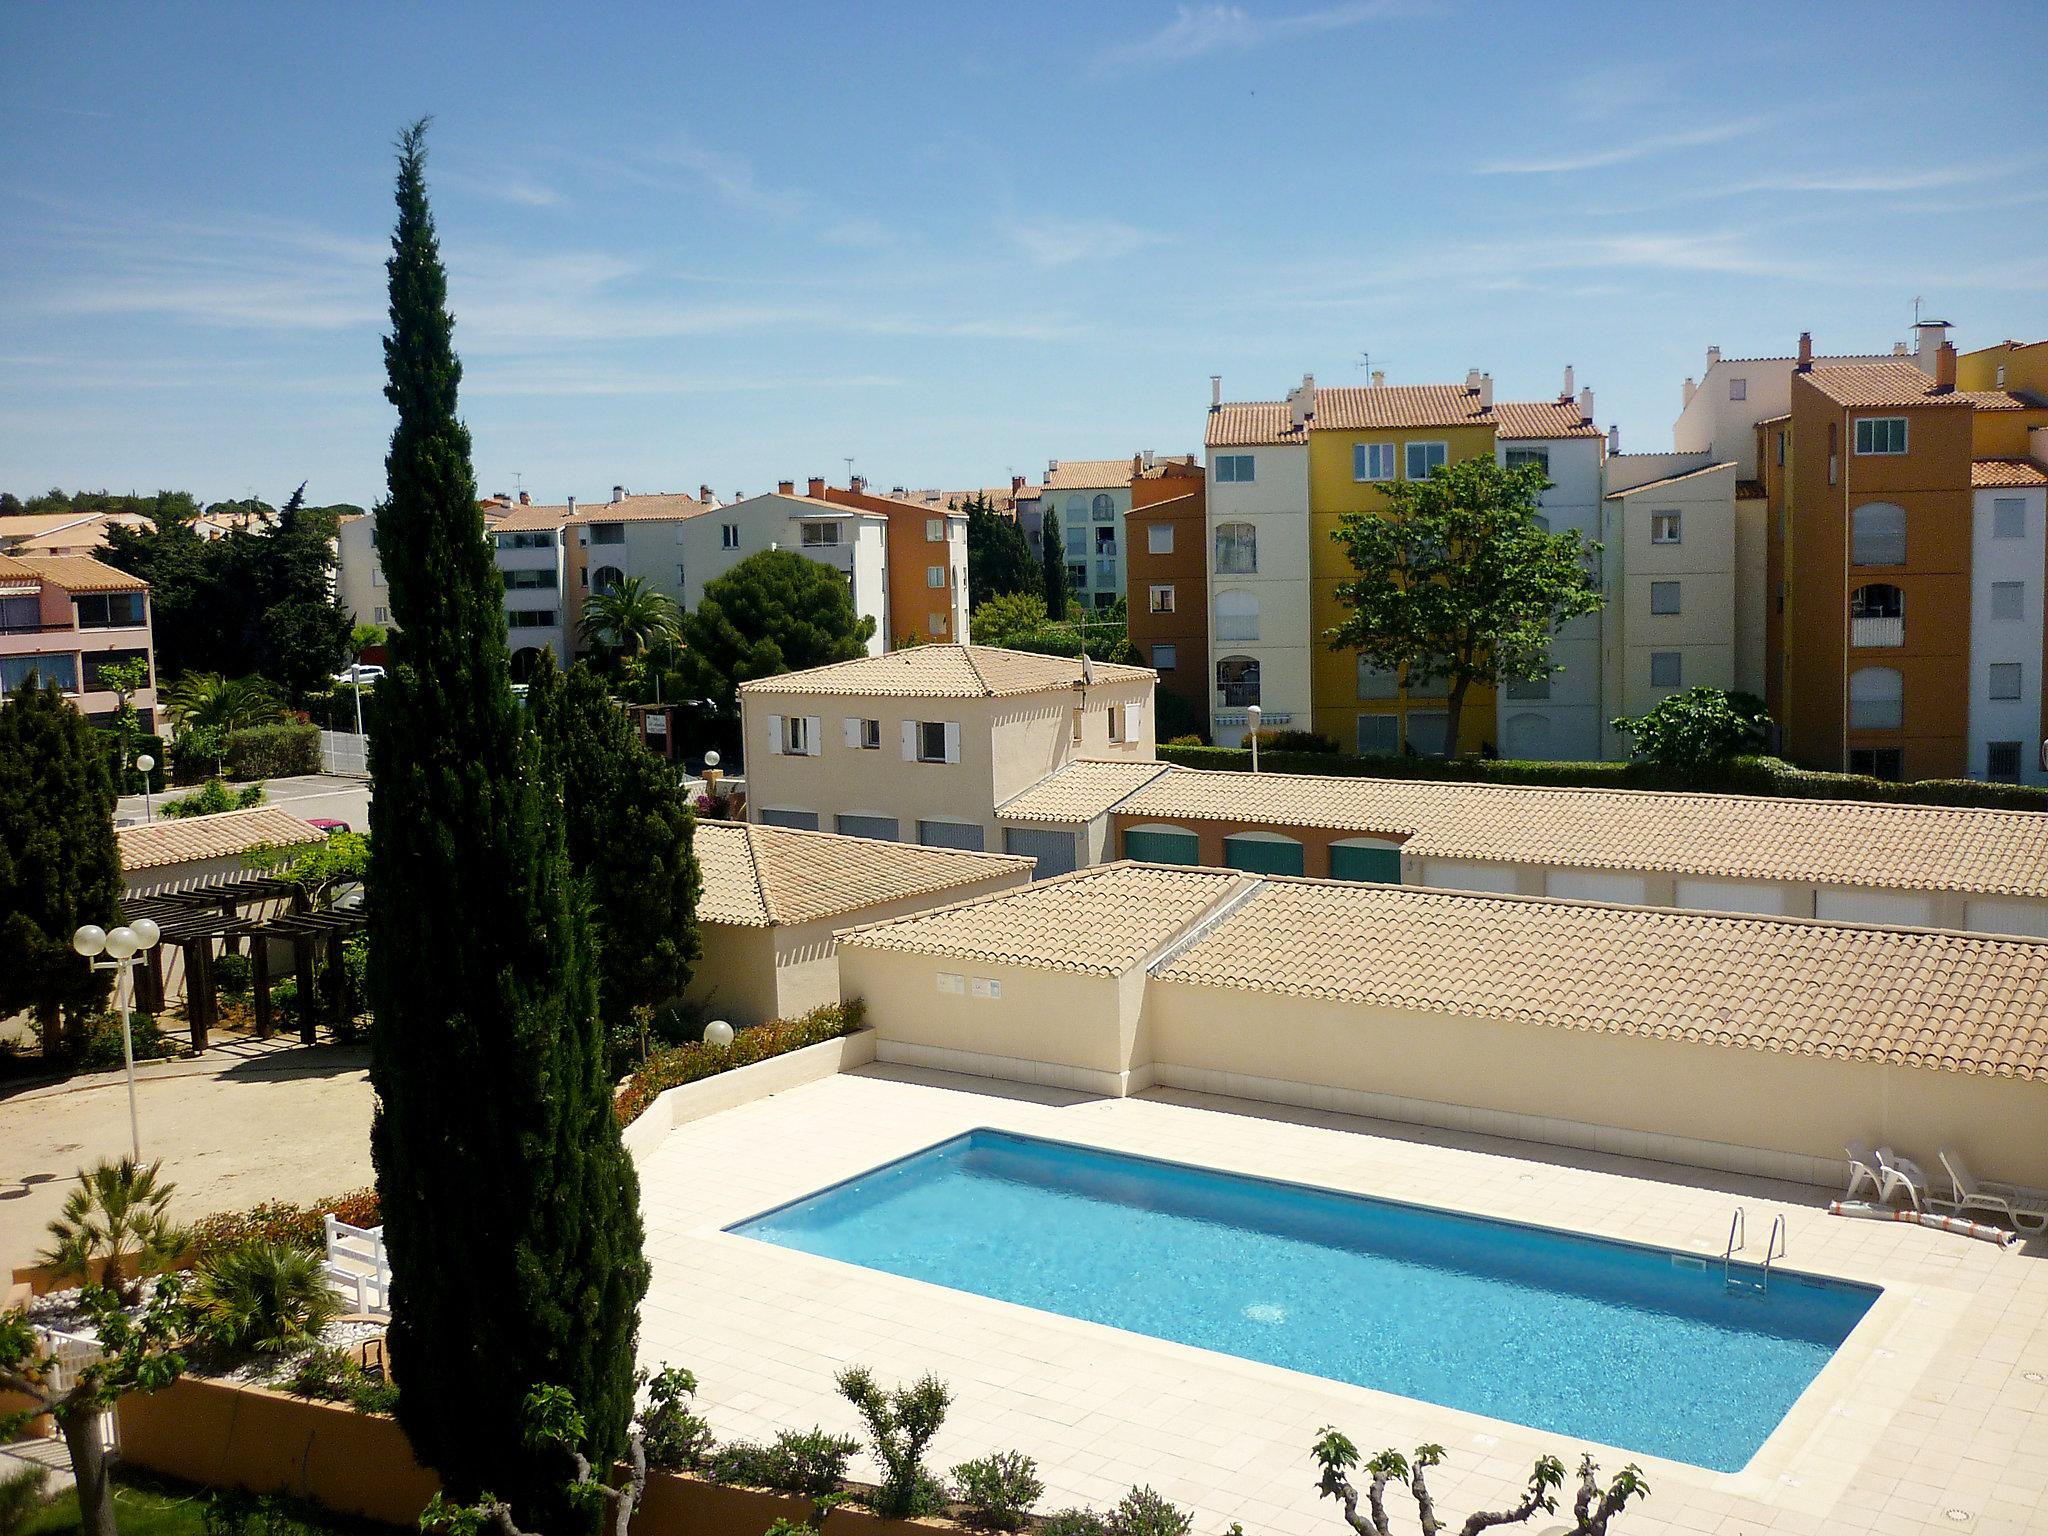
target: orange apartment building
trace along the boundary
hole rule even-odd
[[[1758,423],[1758,462],[1768,507],[1767,697],[1788,757],[1806,766],[1907,779],[1976,777],[2040,783],[2045,660],[2042,588],[2048,584],[2048,529],[2044,529],[2048,399],[2016,388],[1961,389],[1954,345],[1941,343],[1931,376],[1909,358],[1816,367],[1810,337],[1802,335],[1787,414]]]
[[[1136,662],[1158,671],[1160,689],[1185,700],[1195,720],[1207,722],[1209,707],[1207,675],[1209,639],[1206,552],[1206,472],[1201,466],[1176,460],[1157,460],[1149,470],[1135,459],[1125,534],[1129,634]]]
[[[810,499],[884,515],[887,520],[885,543],[887,572],[885,648],[892,650],[907,642],[965,643],[968,630],[967,516],[961,511],[868,492],[865,479],[855,476],[847,488],[830,488],[822,477],[812,477],[807,485]]]
[[[145,663],[143,686],[131,699],[146,729],[153,728],[156,704],[152,630],[147,584],[137,577],[80,554],[53,556],[0,556],[0,697],[17,687],[57,683],[72,703],[96,723],[109,723],[119,709],[119,695],[100,683],[100,666],[139,659]]]

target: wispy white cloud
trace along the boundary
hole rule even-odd
[[[489,199],[521,207],[536,208],[557,206],[564,201],[562,194],[550,185],[517,172],[472,172],[443,168],[434,173],[436,182],[465,190]]]
[[[775,188],[763,185],[751,161],[742,155],[709,146],[680,133],[666,143],[648,150],[645,159],[655,167],[677,167],[705,184],[726,203],[741,210],[789,221],[801,216],[811,201],[808,194],[795,189]]]
[[[1061,267],[1084,261],[1121,258],[1155,242],[1157,237],[1127,222],[1112,219],[1082,220],[1063,218],[1026,219],[1009,217],[998,224],[999,234],[1035,264],[1045,267]]]
[[[1629,141],[1542,156],[1491,160],[1474,167],[1477,173],[1487,175],[1552,175],[1604,168],[1678,150],[1720,144],[1758,132],[1773,120],[1769,115],[1757,115],[1669,134],[1647,136]]]
[[[1993,180],[2028,168],[2036,162],[1964,163],[1914,169],[1893,168],[1776,174],[1723,188],[1722,192],[1729,195],[1762,192],[1866,194],[1899,194],[1947,188]]]
[[[1144,37],[1107,48],[1096,56],[1093,66],[1097,73],[1168,65],[1227,49],[1240,51],[1287,39],[1338,31],[1390,17],[1416,14],[1426,8],[1410,0],[1352,0],[1309,11],[1278,14],[1257,13],[1237,4],[1214,1],[1206,4],[1177,6],[1174,19]]]

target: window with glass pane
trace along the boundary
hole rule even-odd
[[[507,614],[507,628],[551,628],[557,624],[557,614],[555,610],[513,610]]]
[[[86,629],[137,627],[143,622],[143,594],[135,592],[117,592],[113,593],[81,594],[76,597],[79,628]]]
[[[1227,708],[1245,708],[1260,702],[1260,664],[1256,658],[1241,656],[1225,656],[1217,662],[1217,684],[1223,706]]]
[[[600,594],[608,593],[616,590],[622,585],[625,578],[623,570],[617,566],[607,565],[598,568],[590,577],[590,587]]]
[[[1218,524],[1216,532],[1216,570],[1218,574],[1255,574],[1257,570],[1257,533],[1254,525],[1242,522]]]
[[[68,655],[47,655],[43,656],[0,656],[0,693],[23,687],[41,686],[54,682],[62,691],[74,693],[78,692],[78,675],[76,657]]]
[[[1447,444],[1443,442],[1412,442],[1406,445],[1406,478],[1413,480],[1425,479],[1436,469],[1443,466],[1447,460]]]
[[[1894,504],[1880,502],[1859,506],[1851,514],[1851,562],[1860,566],[1902,565],[1906,560],[1906,514],[1904,508]]]
[[[2022,696],[2023,674],[2023,664],[2016,662],[1992,663],[1989,668],[1989,699],[1996,701],[2016,701]]]
[[[2003,540],[2012,540],[2024,537],[2024,502],[2022,498],[2001,498],[1993,500],[1992,538]]]
[[[1354,479],[1360,481],[1385,481],[1394,479],[1396,474],[1394,443],[1362,443],[1354,445]]]
[[[946,568],[942,565],[935,565],[927,567],[927,584],[929,589],[937,589],[944,588],[946,584]]]
[[[1397,755],[1399,751],[1399,716],[1392,714],[1363,714],[1358,717],[1356,730],[1357,750],[1361,755]]]
[[[0,633],[40,630],[42,624],[40,596],[30,595],[0,598]]]
[[[1651,519],[1651,542],[1656,545],[1677,545],[1681,543],[1681,515],[1678,511],[1652,512]]]
[[[1114,514],[1114,502],[1112,497],[1106,493],[1098,493],[1092,499],[1092,516],[1095,521],[1102,522],[1110,520]]]
[[[1251,593],[1230,591],[1218,594],[1216,601],[1216,639],[1231,641],[1255,640],[1259,638],[1259,602]]]
[[[1154,669],[1161,672],[1175,671],[1177,667],[1177,648],[1175,644],[1168,643],[1152,644],[1150,651],[1151,664]]]
[[[1675,688],[1682,685],[1682,653],[1674,651],[1655,651],[1650,654],[1650,679],[1652,687]]]
[[[1066,554],[1071,557],[1085,557],[1087,551],[1088,531],[1085,526],[1076,524],[1068,526],[1065,532]]]
[[[1990,600],[1991,618],[1995,621],[2016,621],[2022,619],[2024,606],[2024,583],[2017,581],[2000,581],[1991,583]]]
[[[919,722],[918,729],[919,761],[943,763],[946,759],[946,728],[944,722]]]
[[[1377,700],[1398,698],[1400,691],[1398,672],[1393,669],[1376,667],[1365,656],[1359,656],[1356,665],[1356,697],[1362,700]]]
[[[1862,668],[1850,675],[1850,728],[1855,729],[1884,730],[1901,728],[1903,718],[1903,681],[1901,672],[1891,668]]]
[[[1676,581],[1652,581],[1651,586],[1651,613],[1657,615],[1678,615],[1681,611],[1680,583]]]
[[[1506,697],[1511,701],[1542,701],[1551,698],[1551,678],[1545,677],[1537,680],[1511,679],[1505,685]]]
[[[1849,769],[1851,773],[1889,781],[1897,781],[1903,779],[1903,765],[1902,750],[1898,748],[1859,748],[1849,751]]]
[[[1076,589],[1086,588],[1088,567],[1085,562],[1070,562],[1067,567],[1069,586]]]
[[[721,525],[721,547],[728,549],[734,549],[739,547],[739,528],[737,524],[726,523]]]
[[[1254,455],[1222,455],[1215,460],[1216,478],[1220,483],[1251,483],[1254,479]]]
[[[1746,401],[1746,390],[1747,382],[1745,377],[1731,377],[1729,381],[1729,400],[1734,401]]]
[[[1172,614],[1175,610],[1175,587],[1170,584],[1152,585],[1149,590],[1149,611],[1156,614]]]
[[[1860,418],[1855,423],[1855,452],[1859,455],[1898,455],[1907,452],[1907,419],[1902,417],[1888,418]]]
[[[941,518],[926,519],[926,538],[928,542],[944,542],[946,535],[945,520]]]
[[[1423,712],[1411,712],[1406,716],[1408,745],[1411,751],[1422,756],[1446,756],[1449,751],[1448,732],[1449,718],[1447,713],[1433,711]]]
[[[804,522],[801,526],[801,542],[804,547],[829,547],[838,545],[840,541],[840,524],[836,522]]]
[[[1987,743],[1987,777],[1995,781],[2016,782],[2020,781],[2023,744],[2018,741],[1994,741]]]
[[[1171,554],[1174,550],[1174,527],[1170,524],[1155,524],[1147,525],[1147,552],[1156,555]]]
[[[1550,457],[1548,448],[1525,448],[1508,448],[1504,454],[1504,467],[1513,468],[1535,466],[1548,475]]]

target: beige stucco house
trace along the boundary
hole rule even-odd
[[[1040,856],[1030,837],[1006,838],[996,807],[1078,758],[1137,763],[1154,759],[1153,670],[980,646],[929,645],[749,682],[739,689],[747,761],[749,813],[755,822],[942,847]]]
[[[1119,863],[839,934],[842,990],[865,999],[879,1059],[1117,1095],[1157,1084],[1822,1184],[1843,1176],[1848,1141],[1887,1142],[1932,1167],[1937,1149],[1952,1146],[1988,1176],[2048,1185],[2048,944],[2038,940],[1454,892]]]
[[[697,824],[694,844],[704,883],[697,910],[703,952],[685,995],[738,1026],[793,1016],[840,998],[834,930],[852,923],[879,921],[1030,882],[1031,862],[1024,858],[921,847],[742,823],[706,821]]]

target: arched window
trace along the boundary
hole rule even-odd
[[[1885,667],[1868,667],[1852,672],[1849,681],[1850,703],[1850,728],[1857,730],[1895,730],[1903,726],[1903,675],[1896,669]]]
[[[1255,658],[1233,654],[1219,659],[1216,670],[1217,684],[1223,708],[1243,708],[1260,703],[1260,662]]]
[[[512,681],[516,683],[530,682],[540,654],[539,649],[534,647],[524,647],[513,652],[510,658],[510,676]]]
[[[1541,760],[1549,757],[1550,720],[1548,716],[1533,711],[1508,715],[1504,723],[1502,747],[1506,757],[1521,760]]]
[[[591,574],[591,591],[601,595],[614,590],[624,582],[624,573],[621,568],[608,564],[597,568]]]
[[[1227,591],[1218,594],[1216,601],[1216,639],[1234,641],[1258,640],[1259,636],[1259,606],[1257,598],[1249,593],[1238,591]]]
[[[1906,562],[1906,512],[1896,504],[1877,502],[1855,508],[1851,520],[1851,563],[1858,566],[1900,566]]]
[[[1098,522],[1106,522],[1112,519],[1114,511],[1114,504],[1111,496],[1106,493],[1099,493],[1094,496],[1092,503],[1092,512],[1094,520]]]
[[[1860,647],[1895,647],[1903,644],[1903,593],[1897,586],[1883,583],[1872,583],[1856,588],[1850,598],[1851,644]]]
[[[1216,529],[1216,570],[1218,574],[1255,574],[1257,570],[1257,537],[1255,525],[1245,522],[1220,523]]]

